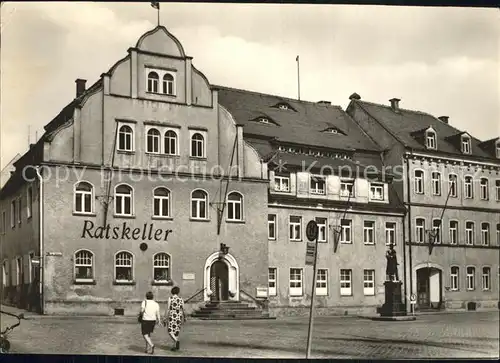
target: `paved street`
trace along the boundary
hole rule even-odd
[[[382,322],[352,317],[320,317],[315,320],[312,353],[313,358],[358,358],[363,359],[376,358],[383,359],[412,358],[494,358],[499,356],[499,312],[473,312],[467,313],[420,315],[416,321],[404,322]],[[307,318],[288,318],[268,321],[208,321],[188,320],[183,331],[181,349],[178,353],[169,351],[171,345],[164,328],[157,328],[153,338],[156,344],[155,355],[176,356],[278,358],[304,358],[307,338]],[[69,318],[35,317],[22,322],[21,326],[11,334],[12,351],[22,353],[99,354],[124,355],[142,355],[144,347],[139,325],[129,318]],[[14,320],[2,314],[2,328]]]

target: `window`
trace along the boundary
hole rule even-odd
[[[32,188],[30,185],[27,190],[27,218],[31,218],[32,216],[33,194],[32,196]]]
[[[319,218],[315,218],[315,220],[318,226],[318,242],[327,242],[327,219],[325,218],[321,218],[317,217]]]
[[[275,268],[269,268],[268,271],[268,292],[269,296],[276,296],[277,294],[277,269]]]
[[[170,217],[170,192],[167,188],[161,187],[157,187],[159,188],[154,189],[153,198],[153,215],[156,217]]]
[[[496,180],[495,182],[496,196],[496,201],[500,201],[500,180]]]
[[[475,241],[475,233],[474,222],[466,222],[465,227],[466,225],[465,229],[466,239],[465,238],[466,245],[474,245]]]
[[[276,176],[275,175],[274,180],[275,191],[284,192],[289,192],[290,190],[290,177],[288,176]]]
[[[469,266],[471,267],[467,267],[466,271],[467,289],[468,290],[474,290],[475,288],[475,267]]]
[[[133,149],[133,131],[131,127],[127,125],[123,125],[119,127],[118,136],[118,150],[123,151],[132,151]]]
[[[496,157],[499,158],[500,158],[500,143],[497,143],[496,146]]]
[[[311,176],[310,181],[310,193],[313,194],[324,195],[326,192],[325,187],[325,179],[322,177],[315,176]]]
[[[176,132],[172,130],[168,130],[165,134],[164,139],[164,153],[168,155],[177,155],[177,134]]]
[[[147,143],[146,151],[149,153],[156,153],[156,154],[160,153],[160,133],[157,129],[153,128],[152,128],[147,131],[147,140],[146,145]]]
[[[415,227],[416,225],[415,231],[416,235],[415,236],[415,241],[419,243],[424,243],[425,239],[425,219],[421,218],[418,218],[417,217]]]
[[[168,73],[163,76],[162,88],[162,92],[165,94],[169,95],[173,95],[175,94],[174,87],[174,77],[172,74]]]
[[[449,224],[449,243],[453,245],[459,244],[458,243],[458,222],[456,221],[450,221]]]
[[[327,296],[328,294],[328,270],[326,269],[318,269],[317,272],[316,284],[316,288],[315,291],[317,296]]]
[[[9,283],[10,281],[9,277],[8,262],[6,259],[3,263],[2,271],[3,277],[2,282],[3,280],[3,286],[6,287],[10,285]]]
[[[292,296],[302,296],[303,292],[302,288],[303,270],[300,268],[290,268],[289,285],[289,295]]]
[[[124,184],[122,184],[115,187],[115,214],[120,215],[131,216],[133,212],[132,206],[133,204],[133,191],[131,187]]]
[[[491,289],[490,282],[490,267],[483,267],[482,270],[482,290],[489,290]]]
[[[207,193],[201,190],[196,190],[192,192],[191,199],[191,217],[194,219],[208,219],[207,207],[207,203],[208,197]]]
[[[496,241],[497,245],[499,245],[500,247],[500,224],[499,222],[496,226]],[[5,212],[4,213],[5,215]]]
[[[365,269],[364,272],[364,284],[363,282],[364,295],[368,295],[371,296],[375,295],[375,270],[369,269]]]
[[[419,194],[423,194],[424,192],[424,185],[423,181],[424,177],[424,172],[420,170],[415,170],[414,173],[414,189],[415,193]]]
[[[1,222],[1,232],[3,235],[6,231],[6,212],[4,211],[2,211],[2,218],[0,224]]]
[[[22,218],[22,198],[18,199],[18,207],[17,211],[18,213],[17,218],[18,224],[21,224]]]
[[[115,280],[118,282],[133,282],[133,257],[131,253],[124,251],[117,253],[115,257]]]
[[[441,220],[439,219],[433,219],[432,223],[433,225],[432,232],[433,230],[433,243],[441,243],[442,241],[441,222]]]
[[[202,158],[205,156],[204,153],[204,137],[199,133],[194,133],[191,138],[191,157],[197,157]]]
[[[11,227],[14,228],[15,228],[16,224],[15,220],[16,216],[16,202],[14,199],[11,203]]]
[[[297,216],[290,216],[289,218],[289,222],[290,240],[293,241],[301,241],[301,217]]]
[[[481,242],[483,246],[488,246],[490,243],[490,224],[485,222],[481,224]]]
[[[233,192],[228,195],[227,208],[228,208],[227,213],[227,219],[230,220],[235,221],[239,221],[243,220],[243,197],[240,193],[234,192]]]
[[[436,136],[434,132],[430,131],[429,130],[426,134],[426,145],[428,149],[436,149]]]
[[[348,296],[352,295],[352,270],[348,269],[341,269],[340,272],[340,292],[341,296]]]
[[[153,71],[152,71],[148,73],[147,80],[147,88],[148,92],[154,93],[158,93],[159,77],[157,73]]]
[[[385,227],[385,233],[386,241],[386,245],[390,245],[391,244],[396,245],[396,223],[392,222],[386,222]]]
[[[35,253],[34,252],[30,252],[28,256],[29,256],[28,267],[29,265],[29,281],[30,283],[34,281],[35,279],[35,274],[36,276],[35,270],[33,267],[33,263],[32,263],[35,257]]]
[[[431,177],[432,183],[431,181],[432,187],[432,191],[433,195],[441,195],[441,174],[438,172],[432,172]]]
[[[473,180],[471,176],[466,176],[464,179],[464,190],[465,198],[469,198],[467,199],[473,198]]]
[[[341,180],[340,187],[340,196],[343,197],[354,197],[354,181],[352,180]]]
[[[450,270],[450,287],[451,291],[458,291],[459,289],[459,267],[455,266],[452,266]]]
[[[484,200],[488,200],[489,198],[489,183],[487,178],[481,178],[480,181],[480,199]]]
[[[462,137],[461,143],[462,145],[462,152],[465,154],[470,154],[471,152],[471,142],[469,137]]]
[[[352,220],[342,219],[341,222],[341,231],[340,242],[343,243],[352,243]]]
[[[75,253],[74,260],[74,276],[76,282],[83,282],[87,281],[88,282],[93,281],[94,277],[94,257],[92,252],[87,250],[80,250]]]
[[[155,283],[165,283],[170,281],[170,257],[167,253],[158,253],[154,255],[153,262],[153,274]]]
[[[23,273],[23,264],[22,257],[18,257],[17,259],[16,257],[16,273],[17,271],[16,280],[16,286],[24,284],[23,283],[22,279]]]
[[[93,187],[90,183],[86,182],[80,182],[75,185],[74,196],[75,194],[74,205],[74,211],[77,213],[93,213]]]
[[[276,215],[274,214],[269,214],[268,217],[268,239],[272,240],[276,240],[277,231],[276,220]]]
[[[370,199],[375,200],[383,200],[384,198],[384,185],[382,184],[377,184],[371,183],[370,186]]]
[[[450,197],[457,197],[457,175],[455,174],[449,174],[448,178],[449,182],[449,193]]]
[[[364,243],[367,244],[374,244],[375,242],[375,222],[373,221],[364,221],[363,233],[364,237]]]

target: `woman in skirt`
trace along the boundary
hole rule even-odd
[[[171,338],[175,344],[171,350],[175,351],[179,350],[180,346],[179,337],[182,325],[185,320],[184,307],[184,302],[182,298],[178,296],[180,291],[179,287],[176,286],[171,289],[172,296],[168,298],[166,315],[167,319],[167,325],[168,333]]]
[[[146,347],[145,352],[147,353],[154,354],[154,345],[151,339],[151,334],[153,333],[154,329],[156,323],[161,323],[160,314],[160,308],[158,303],[153,300],[153,293],[149,291],[146,295],[146,300],[142,302],[141,307],[142,320],[141,321],[141,331],[143,336],[146,343]],[[149,352],[148,347],[152,347]]]

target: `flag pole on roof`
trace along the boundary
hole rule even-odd
[[[158,26],[160,26],[160,2],[158,1],[152,1],[151,4],[152,7],[157,10],[157,18]]]
[[[298,80],[297,78],[298,84],[298,100],[300,100],[300,64],[299,55],[296,56],[297,68],[297,74]]]

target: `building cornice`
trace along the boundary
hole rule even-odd
[[[441,153],[437,154],[414,151],[406,151],[403,158],[410,159],[425,159],[439,162],[460,164],[461,165],[476,165],[481,166],[481,165],[493,167],[500,169],[500,159],[495,163],[482,158],[476,159],[465,156],[462,158],[455,157],[451,154]]]

